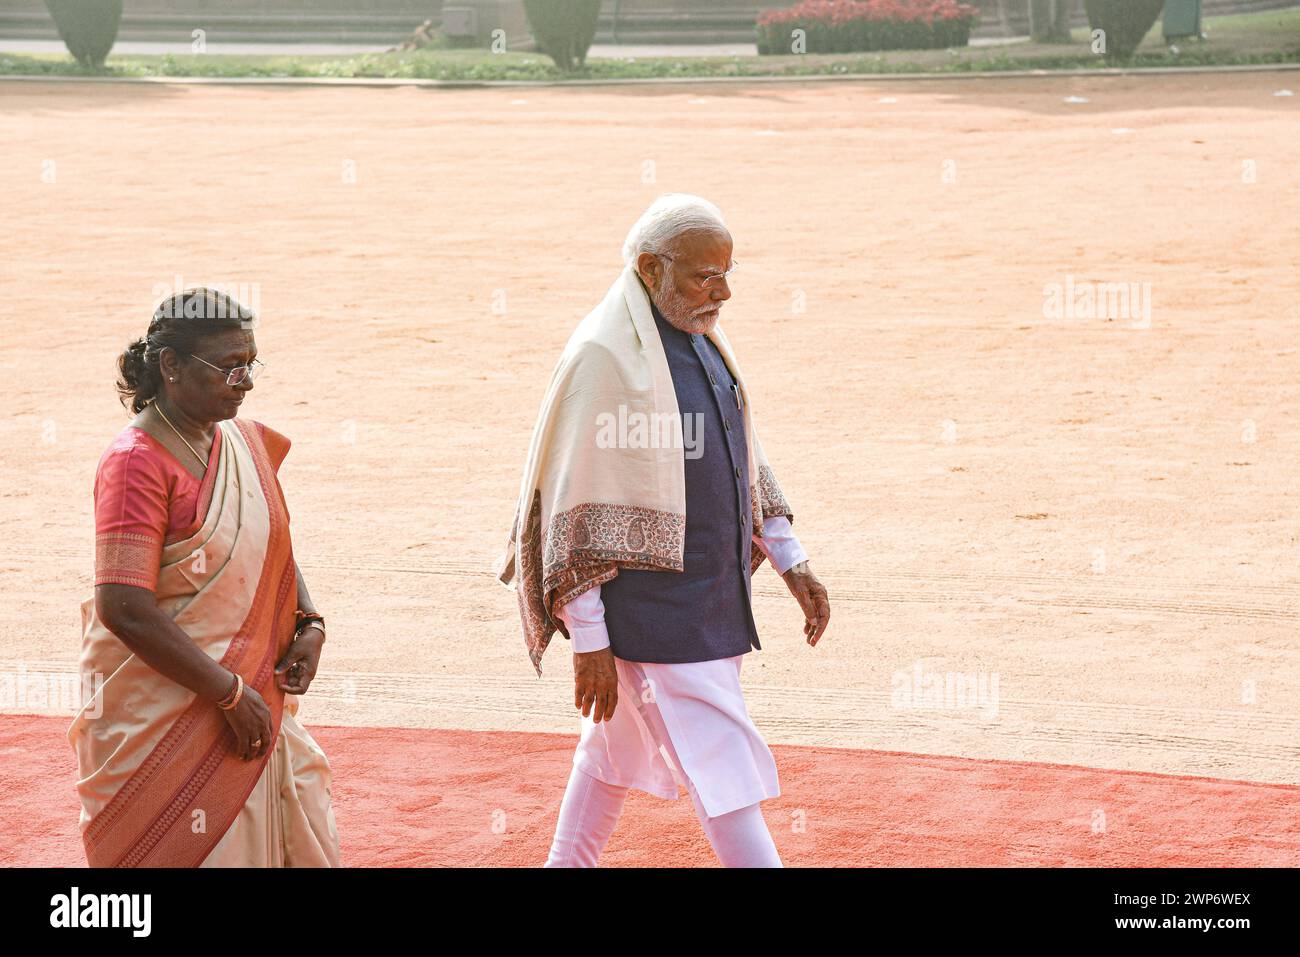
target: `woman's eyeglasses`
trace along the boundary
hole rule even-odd
[[[694,280],[702,289],[712,289],[717,288],[721,285],[719,281],[724,279],[732,273],[738,268],[739,263],[733,260],[731,266],[724,272],[711,274],[703,280],[697,279]],[[674,257],[660,253],[655,253],[659,256],[670,261],[675,261]]]
[[[226,375],[226,384],[233,386],[241,384],[246,378],[250,381],[255,380],[265,368],[265,363],[257,359],[246,365],[237,366],[230,369],[223,369],[193,354],[187,354],[191,357]]]

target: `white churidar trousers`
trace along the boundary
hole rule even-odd
[[[706,662],[670,663],[633,662],[615,658],[620,691],[613,719],[597,723],[590,714],[581,718],[582,729],[547,866],[594,866],[616,825],[629,789],[634,787],[667,799],[679,798],[678,783],[688,790],[705,833],[722,864],[727,867],[782,867],[758,802],[780,795],[775,761],[745,708],[738,677],[743,655]]]

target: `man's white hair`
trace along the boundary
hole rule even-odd
[[[700,196],[683,193],[666,193],[655,199],[630,229],[624,242],[622,252],[625,265],[633,264],[642,252],[665,253],[676,237],[685,232],[698,229],[727,230],[720,208]]]

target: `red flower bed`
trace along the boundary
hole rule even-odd
[[[817,53],[904,49],[928,49],[967,45],[971,29],[980,14],[976,7],[953,0],[804,0],[787,10],[766,11],[759,16],[756,26],[759,54],[795,53],[795,30],[803,30],[805,45],[802,52]]]

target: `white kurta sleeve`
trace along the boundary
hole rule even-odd
[[[562,607],[557,613],[564,622],[571,638],[575,654],[599,650],[610,645],[607,629],[604,619],[604,606],[600,596],[600,586],[596,585]]]
[[[764,537],[753,536],[753,540],[767,556],[778,573],[784,574],[789,568],[808,557],[793,532],[788,518],[783,515],[774,515],[763,520]]]

